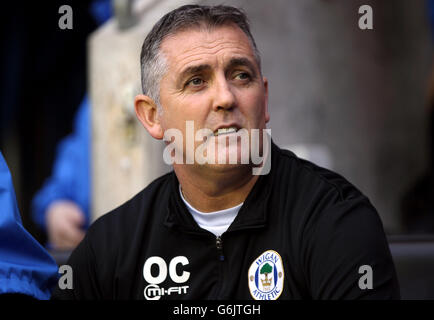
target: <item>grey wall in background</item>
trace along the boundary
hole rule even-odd
[[[401,196],[414,180],[424,171],[427,160],[427,110],[425,101],[428,77],[430,72],[432,48],[424,1],[395,1],[299,0],[238,0],[223,2],[244,8],[251,20],[252,30],[262,55],[263,73],[269,80],[272,137],[278,145],[311,144],[320,145],[329,149],[333,170],[343,175],[368,196],[378,210],[388,233],[401,232],[399,205]],[[358,7],[364,4],[372,5],[374,13],[374,30],[361,31],[358,27]],[[222,2],[209,0],[201,2],[207,4],[218,4]]]

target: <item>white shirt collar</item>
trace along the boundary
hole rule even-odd
[[[179,191],[182,199],[186,205],[188,210],[192,215],[194,219],[200,227],[211,232],[217,236],[221,236],[229,227],[234,220],[243,204],[242,203],[234,207],[222,210],[211,212],[202,212],[196,209],[188,203],[188,202],[184,197],[181,190],[181,186],[179,183]]]

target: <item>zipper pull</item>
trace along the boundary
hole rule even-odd
[[[217,236],[216,241],[216,246],[218,250],[221,250],[222,248],[222,240],[220,236]]]
[[[218,250],[220,254],[219,259],[220,261],[224,261],[224,256],[222,250],[223,242],[220,236],[217,236],[216,241],[216,247]]]

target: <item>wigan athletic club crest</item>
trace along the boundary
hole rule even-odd
[[[248,281],[250,293],[255,300],[277,300],[283,291],[284,275],[283,264],[280,256],[275,250],[267,250],[258,257],[251,265],[248,272]]]

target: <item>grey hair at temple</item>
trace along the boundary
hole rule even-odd
[[[161,44],[165,37],[174,33],[185,30],[189,28],[206,28],[210,29],[221,26],[233,23],[237,25],[247,36],[251,43],[259,70],[261,70],[261,66],[260,55],[253,37],[251,33],[247,17],[243,11],[234,7],[221,5],[213,6],[191,5],[184,5],[164,15],[154,26],[145,39],[142,47],[140,59],[141,67],[141,77],[143,93],[151,98],[157,105],[161,112],[159,94],[160,82],[166,71],[167,66],[165,58],[160,49]]]

